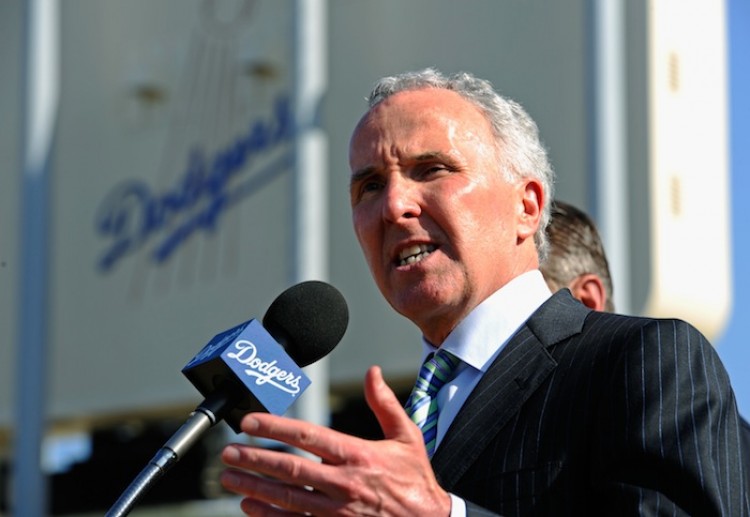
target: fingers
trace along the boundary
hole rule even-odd
[[[377,418],[386,439],[392,439],[404,442],[422,442],[422,436],[418,428],[409,418],[395,394],[386,383],[383,378],[381,368],[374,366],[368,370],[365,379],[365,397],[369,406]]]
[[[320,489],[327,489],[326,477],[333,468],[304,457],[288,453],[241,445],[229,445],[222,451],[222,460],[227,466],[242,469],[247,469],[259,474],[272,477],[277,480],[290,483],[299,486],[314,486]],[[253,482],[263,479],[256,476],[251,476]]]
[[[242,418],[241,427],[244,432],[253,436],[272,439],[311,453],[319,457],[326,463],[339,464],[356,455],[357,451],[361,449],[363,440],[327,428],[302,421],[264,413],[251,413]],[[422,435],[406,414],[394,393],[383,379],[381,369],[375,365],[368,370],[365,380],[365,396],[383,431],[386,439],[398,440],[403,443],[422,442]]]
[[[241,423],[241,429],[249,435],[276,440],[287,444],[291,446],[311,453],[332,464],[337,464],[342,462],[354,452],[359,446],[360,439],[338,432],[328,428],[302,421],[264,413],[250,413],[244,417]]]
[[[227,470],[222,473],[220,480],[223,486],[228,490],[247,497],[241,503],[242,510],[249,515],[275,516],[294,515],[308,511],[312,508],[318,506],[321,498],[316,501],[316,494],[306,488],[282,483],[274,480],[257,476],[249,473],[232,470]]]
[[[247,502],[261,515],[267,515],[266,510],[260,512],[256,506],[270,504],[294,511],[309,511],[313,508],[328,511],[337,504],[350,500],[353,493],[366,488],[373,495],[384,481],[383,474],[391,472],[392,464],[399,461],[414,462],[420,455],[413,447],[421,447],[424,458],[420,468],[430,471],[420,433],[417,440],[412,439],[407,450],[403,448],[407,440],[373,441],[359,439],[306,423],[266,414],[259,414],[242,420],[242,428],[254,435],[278,440],[313,453],[325,459],[324,463],[290,453],[236,444],[225,447],[222,453],[222,460],[228,466],[237,470],[227,470],[222,476],[222,483],[228,490],[250,497],[255,503]],[[361,503],[365,497],[359,493],[353,501]],[[410,469],[405,467],[396,471],[403,473]],[[382,387],[395,399],[383,382]],[[378,497],[374,495],[367,500],[377,501]],[[385,393],[386,407],[389,396]],[[313,486],[315,492],[306,489]]]
[[[374,506],[378,499],[371,495],[372,490],[365,481],[353,481],[357,476],[356,472],[345,465],[330,466],[288,453],[255,448],[242,445],[228,445],[221,456],[227,465],[241,470],[228,469],[221,474],[221,483],[228,490],[247,497],[242,504],[243,511],[252,515],[288,515],[279,509],[297,513],[304,513],[310,515],[331,515],[340,513],[348,504],[355,508],[365,505],[368,509]],[[366,512],[360,510],[342,514],[358,515]],[[268,477],[257,475],[265,473]],[[249,472],[245,469],[251,470],[257,474]]]
[[[386,440],[364,440],[306,422],[263,413],[251,413],[242,420],[241,429],[249,435],[275,440],[309,452],[323,459],[322,463],[304,456],[245,445],[227,445],[221,455],[229,469],[222,474],[221,481],[227,489],[246,497],[242,503],[242,510],[250,515],[282,516],[295,512],[316,515],[446,515],[450,510],[450,496],[441,489],[432,471],[420,431],[409,419],[395,395],[385,382],[379,368],[373,367],[368,371],[365,381],[365,395],[386,436]]]
[[[246,498],[241,501],[240,506],[241,510],[247,515],[257,517],[276,517],[299,516],[302,512],[297,512],[287,511],[275,506],[258,501],[251,498]],[[305,512],[304,515],[309,515],[309,512]]]

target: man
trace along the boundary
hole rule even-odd
[[[613,288],[609,265],[599,233],[594,223],[588,215],[571,204],[557,200],[552,203],[550,221],[546,231],[550,245],[548,254],[540,269],[550,290],[554,292],[567,286],[573,296],[592,309],[600,311],[614,312]]]
[[[392,307],[420,327],[425,355],[436,361],[444,384],[437,394],[437,421],[430,402],[424,438],[373,366],[365,377],[365,395],[384,432],[385,440],[364,440],[301,421],[255,412],[243,418],[242,429],[250,435],[278,440],[321,457],[322,463],[300,456],[236,444],[227,446],[221,457],[231,468],[222,474],[223,486],[244,496],[241,509],[251,515],[410,515],[579,515],[652,514],[745,515],[749,513],[738,446],[738,415],[728,377],[713,349],[694,328],[683,322],[628,317],[589,310],[563,290],[551,295],[538,269],[547,247],[544,229],[548,221],[553,175],[534,123],[519,105],[496,94],[490,84],[465,73],[446,78],[431,69],[380,80],[370,97],[370,108],[357,125],[350,142],[350,192],[354,229],[376,284]]]

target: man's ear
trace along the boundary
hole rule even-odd
[[[606,291],[600,278],[594,274],[588,273],[576,277],[568,286],[573,296],[581,301],[585,305],[590,308],[599,311],[604,311],[606,306],[607,298]]]
[[[545,193],[542,185],[538,180],[528,178],[519,186],[522,188],[521,207],[518,230],[518,240],[521,241],[534,236],[539,226],[541,218],[543,205],[545,201]]]

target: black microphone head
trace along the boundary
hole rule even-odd
[[[307,281],[292,286],[280,294],[269,307],[263,319],[263,325],[270,334],[285,347],[286,353],[301,367],[306,366],[324,357],[339,343],[347,328],[349,315],[347,304],[341,293],[330,284],[320,281]]]

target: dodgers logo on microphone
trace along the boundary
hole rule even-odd
[[[256,378],[255,384],[259,386],[268,383],[280,390],[284,391],[293,396],[300,392],[300,382],[301,376],[288,371],[277,366],[278,363],[277,358],[266,362],[258,353],[258,348],[252,341],[246,340],[239,340],[234,343],[234,348],[237,352],[230,352],[226,354],[227,358],[235,359],[240,363],[249,367],[243,372],[248,376]]]
[[[259,403],[265,411],[275,414],[283,414],[306,388],[310,385],[311,381],[268,332],[255,318],[214,337],[188,364],[183,371],[199,389],[206,396],[217,388],[214,384],[217,379],[227,379],[227,368],[235,374],[230,376],[245,385],[245,390],[253,399],[254,410],[260,409],[255,402]]]

